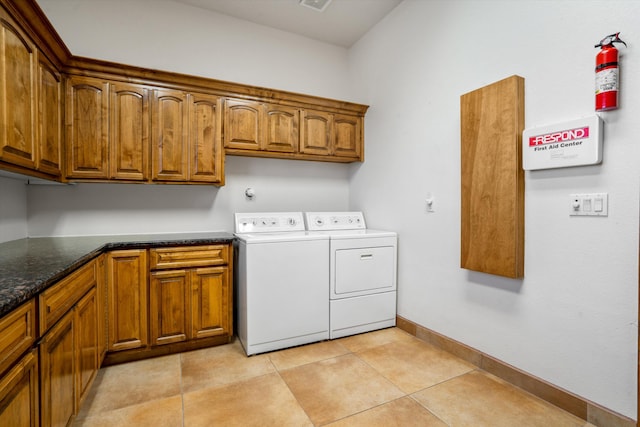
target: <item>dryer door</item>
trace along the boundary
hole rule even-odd
[[[392,246],[381,246],[379,247],[346,248],[336,250],[334,254],[334,261],[335,265],[332,290],[333,299],[396,290],[396,248]]]

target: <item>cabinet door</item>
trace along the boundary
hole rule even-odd
[[[43,55],[39,55],[38,68],[38,145],[38,170],[56,176],[60,176],[61,172],[62,120],[62,80],[61,76]]]
[[[333,153],[335,156],[356,158],[361,160],[362,146],[362,118],[355,116],[336,114],[333,118]]]
[[[0,8],[0,74],[2,85],[0,92],[0,160],[32,169],[36,166],[35,138],[36,130],[35,124],[36,120],[35,76],[37,52],[35,46],[13,22],[4,10]]]
[[[35,427],[39,426],[39,399],[38,364],[37,349],[34,349],[29,352],[6,374],[0,378],[0,426],[14,426]]]
[[[154,90],[152,109],[152,179],[160,181],[187,181],[189,160],[188,151],[188,111],[186,94],[180,91],[170,90]]]
[[[151,273],[150,284],[150,332],[152,345],[160,345],[186,341],[188,337],[189,327],[187,314],[189,301],[188,296],[189,283],[187,270],[170,270],[168,271],[156,271]]]
[[[76,411],[75,384],[76,360],[74,352],[74,312],[70,311],[67,315],[62,318],[45,336],[40,345],[41,369],[41,421],[44,426],[66,426]]]
[[[297,152],[299,143],[299,110],[291,107],[271,105],[267,105],[265,118],[266,126],[264,149],[277,152]]]
[[[332,115],[325,112],[309,110],[303,110],[302,132],[300,152],[305,154],[328,155],[332,155],[332,148],[331,144],[332,138]]]
[[[192,325],[192,338],[202,338],[225,334],[232,335],[232,299],[228,268],[224,267],[211,267],[191,270],[191,285],[192,293],[191,297]]]
[[[225,103],[224,126],[224,144],[225,148],[234,148],[252,150],[260,150],[262,147],[261,141],[262,115],[263,108],[262,104],[255,102],[231,99],[227,99]]]
[[[109,114],[111,130],[110,153],[110,176],[113,179],[146,181],[148,175],[149,129],[150,115],[148,90],[140,85],[120,83],[111,83],[110,88],[111,98]]]
[[[109,350],[114,351],[146,347],[148,342],[147,325],[147,261],[146,250],[122,250],[110,252],[107,257],[108,297],[109,321],[108,325],[109,345]]]
[[[202,94],[189,94],[190,104],[189,119],[190,125],[189,148],[190,152],[189,181],[219,183],[223,181],[224,174],[223,167],[222,132],[222,100],[215,96]]]
[[[85,77],[71,76],[66,83],[66,114],[65,118],[66,128],[66,174],[68,178],[82,178],[105,179],[109,178],[108,155],[108,83],[99,79]]]
[[[98,361],[98,296],[95,286],[79,301],[74,310],[75,314],[76,336],[76,364],[77,368],[76,377],[76,408],[79,408],[82,401],[88,391],[91,384],[99,368]]]
[[[107,322],[108,311],[107,302],[106,265],[106,255],[104,254],[97,259],[96,281],[97,303],[97,313],[98,354],[98,366],[101,365],[107,350],[108,345]]]

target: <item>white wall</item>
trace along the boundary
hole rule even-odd
[[[29,186],[28,197],[28,209],[29,233],[30,237],[43,236],[109,234],[126,234],[222,230],[233,231],[233,213],[259,211],[293,211],[344,210],[348,205],[348,166],[341,164],[317,164],[312,162],[271,159],[259,159],[227,156],[226,161],[226,185],[220,188],[196,185],[92,184],[80,184],[65,186]],[[256,195],[253,200],[248,200],[243,193],[247,187],[254,188]]]
[[[630,1],[432,1],[406,0],[350,50],[351,74],[358,79],[364,103],[371,104],[366,120],[366,163],[352,168],[350,208],[365,210],[369,225],[399,231],[399,315],[462,342],[601,405],[635,419],[636,415],[639,194],[640,71],[640,2]],[[513,280],[460,269],[460,95],[514,74],[525,77],[526,127],[531,127],[594,114],[594,45],[606,35],[619,31],[629,47],[621,47],[621,109],[601,114],[605,122],[604,160],[602,165],[526,172],[525,205],[525,279]],[[605,218],[568,217],[569,193],[609,192],[609,216]],[[425,201],[428,191],[435,197],[434,213],[425,213]]]
[[[0,243],[27,237],[27,191],[25,181],[7,178],[0,176]]]
[[[39,4],[73,54],[134,65],[338,99],[355,101],[349,79],[346,49],[166,0],[149,1],[141,0],[38,0]],[[233,231],[233,213],[243,211],[322,210],[347,210],[349,166],[345,164],[230,157],[226,158],[226,183],[225,187],[121,184],[80,184],[62,187],[28,186],[28,220],[30,236],[144,233],[219,230]],[[250,186],[256,190],[256,199],[249,202],[244,198],[244,189]]]

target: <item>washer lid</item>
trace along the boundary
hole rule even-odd
[[[235,233],[236,238],[247,244],[264,243],[297,242],[295,241],[325,240],[329,240],[329,236],[319,233],[310,233],[303,231],[294,231],[292,232],[279,232],[267,233],[263,232],[255,233]]]

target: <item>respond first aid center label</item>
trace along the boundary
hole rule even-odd
[[[535,128],[527,129],[523,132],[523,170],[532,170],[599,164],[602,160],[603,123],[599,116],[595,115],[589,117]]]

